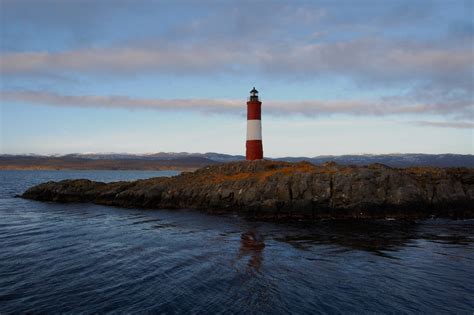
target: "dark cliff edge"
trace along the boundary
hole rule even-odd
[[[28,189],[21,197],[34,200],[62,202],[90,202],[98,204],[132,208],[167,209],[193,208],[213,212],[234,212],[261,219],[308,219],[387,218],[412,219],[433,217],[474,218],[474,168],[445,168],[417,167],[401,169],[392,168],[379,164],[373,164],[366,166],[341,166],[331,162],[318,167],[307,162],[293,163],[261,160],[236,162],[205,167],[193,172],[188,172],[169,178],[154,178],[129,182],[104,183],[87,180],[68,180],[44,183]]]

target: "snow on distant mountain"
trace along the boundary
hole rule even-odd
[[[231,155],[211,152],[207,153],[200,153],[178,152],[159,152],[157,153],[136,154],[116,153],[98,153],[94,154],[90,153],[86,154],[70,154],[65,156],[71,157],[93,159],[133,159],[156,160],[173,160],[181,158],[193,158],[200,157],[198,158],[208,159],[212,161],[221,162],[227,162],[232,161],[243,160],[246,158],[241,155]]]
[[[474,167],[474,155],[446,154],[388,154],[384,155],[352,155],[330,156],[320,156],[309,158],[296,158],[290,157],[280,158],[277,160],[288,161],[308,161],[315,164],[321,164],[329,161],[333,161],[339,164],[348,165],[365,165],[375,163],[384,164],[393,167],[425,166],[442,167]]]

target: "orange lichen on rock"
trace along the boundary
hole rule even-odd
[[[279,174],[284,174],[286,175],[298,173],[310,173],[315,171],[316,167],[310,163],[306,163],[302,162],[304,163],[299,163],[291,166],[280,168],[262,172],[258,175],[259,181],[263,181],[272,176]]]
[[[228,181],[233,181],[246,180],[253,176],[255,176],[255,174],[244,172],[246,173],[239,173],[230,175],[220,174],[214,174],[212,177],[212,181],[215,183],[220,183]]]
[[[333,166],[329,167],[325,166],[318,166],[320,167],[316,167],[315,172],[321,174],[327,174],[331,175],[336,174],[349,175],[357,171],[355,168],[350,166],[336,166],[338,167]]]
[[[212,174],[212,181],[215,183],[220,183],[228,181],[233,181],[248,180],[253,178],[260,181],[263,181],[272,176],[279,174],[292,175],[290,174],[309,172],[314,172],[317,168],[312,164],[305,162],[294,164],[290,164],[287,166],[273,168],[271,163],[269,169],[264,170],[255,172],[243,171],[237,173],[231,174]]]

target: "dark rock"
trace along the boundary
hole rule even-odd
[[[321,218],[421,218],[433,216],[461,218],[474,217],[474,170],[467,168],[436,168],[422,167],[402,169],[391,168],[380,164],[372,164],[366,167],[360,166],[343,166],[330,162],[321,167],[306,162],[294,163],[267,161],[237,162],[206,167],[191,173],[186,173],[170,178],[155,178],[130,182],[103,183],[86,180],[69,180],[45,183],[28,189],[21,197],[37,200],[64,202],[85,202],[126,207],[157,208],[193,208],[214,211],[234,211],[254,217],[267,218],[316,219]]]

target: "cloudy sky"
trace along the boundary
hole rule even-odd
[[[474,153],[473,129],[474,125],[474,1],[379,1],[375,0],[345,1],[132,1],[52,0],[16,1],[0,0],[0,51],[1,153],[27,153],[120,152],[139,153],[165,151],[244,153],[246,125],[246,98],[253,85],[257,88],[263,101],[263,136],[265,156],[310,156],[333,154],[414,152],[425,153]]]

